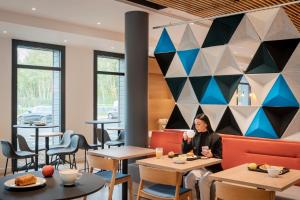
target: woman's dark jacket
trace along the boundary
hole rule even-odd
[[[222,145],[221,136],[218,135],[220,134],[214,133],[210,133],[206,132],[204,133],[200,133],[196,132],[195,136],[191,141],[189,144],[188,142],[183,140],[182,147],[182,151],[183,153],[187,153],[193,150],[194,154],[200,156],[202,156],[201,152],[202,150],[202,146],[208,146],[212,153],[214,158],[222,158]],[[214,173],[222,170],[221,164],[217,164],[212,166],[206,167],[207,170],[214,172]]]

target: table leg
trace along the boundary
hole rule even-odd
[[[102,134],[101,143],[101,148],[104,149],[104,125],[105,124],[101,123],[101,136]]]
[[[45,155],[45,159],[46,165],[49,165],[49,155],[48,157],[47,152],[49,149],[49,137],[45,137],[45,146],[46,150]]]
[[[38,155],[39,151],[38,153],[39,145],[39,130],[37,127],[35,130],[35,155],[36,153],[35,162],[35,171],[38,171]]]
[[[93,144],[97,144],[97,132],[96,134],[97,128],[97,124],[94,124],[93,127]]]
[[[126,182],[122,184],[122,200],[127,200],[128,196],[128,183]],[[128,160],[126,159],[122,161],[122,173],[124,174],[128,174]]]

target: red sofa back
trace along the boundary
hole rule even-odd
[[[183,131],[166,130],[164,131],[152,131],[152,135],[150,141],[150,148],[163,147],[164,154],[166,154],[171,151],[175,152],[176,153],[181,153],[182,136],[183,132]]]

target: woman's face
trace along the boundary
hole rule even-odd
[[[206,132],[207,130],[207,125],[204,121],[199,119],[195,119],[194,123],[195,121],[195,127],[198,133],[199,132]]]

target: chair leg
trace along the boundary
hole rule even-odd
[[[84,153],[84,171],[86,172],[87,165],[86,161],[87,163],[87,152],[85,148]]]
[[[75,154],[73,154],[73,161],[75,168],[76,170],[77,168],[76,161]]]
[[[129,196],[129,200],[133,200],[133,194],[132,187],[132,183],[131,176],[128,180],[128,184]]]
[[[8,158],[7,157],[6,162],[4,175],[5,177],[6,175],[8,162]]]
[[[113,194],[114,186],[115,185],[111,184],[109,186],[109,193],[108,200],[112,200]]]
[[[70,170],[72,168],[72,164],[70,163],[72,163],[70,154],[67,156],[69,156],[69,160]]]
[[[25,158],[25,164],[26,168],[25,172],[28,172],[28,167],[27,158]]]

